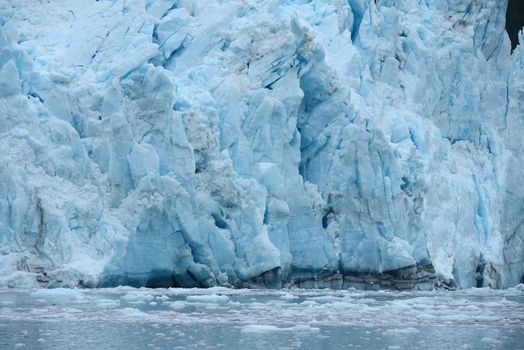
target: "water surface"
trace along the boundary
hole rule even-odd
[[[351,290],[235,290],[223,288],[201,289],[138,289],[124,287],[120,288],[88,290],[0,290],[0,348],[63,349],[178,349],[340,349],[524,349],[524,288],[515,288],[503,291],[484,289],[474,289],[451,292],[370,292]]]

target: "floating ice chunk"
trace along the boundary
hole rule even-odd
[[[53,289],[41,289],[31,293],[32,298],[48,300],[54,302],[61,301],[65,302],[72,301],[77,301],[83,299],[84,297],[83,293],[79,289],[59,288]]]
[[[130,293],[126,293],[121,299],[128,302],[133,301],[144,301],[144,302],[153,300],[155,297],[151,294],[147,293],[143,293],[137,292],[138,293],[131,292]]]
[[[95,305],[100,308],[106,309],[107,308],[115,308],[120,306],[120,301],[118,300],[104,299],[100,299],[102,300],[98,300]]]
[[[166,304],[171,308],[175,310],[180,310],[184,308],[189,305],[186,302],[182,301],[176,301],[172,302],[164,303]]]
[[[222,295],[212,294],[210,295],[194,295],[188,296],[186,297],[187,301],[194,302],[206,303],[210,303],[221,304],[229,302],[229,298],[225,295]]]
[[[480,340],[483,342],[491,343],[495,345],[496,344],[503,344],[503,342],[501,340],[490,337],[482,337]]]
[[[300,332],[315,333],[320,331],[320,329],[315,327],[311,327],[310,325],[298,325],[290,327],[279,327],[271,325],[258,325],[255,324],[251,325],[247,325],[241,328],[241,333],[256,333],[279,332]]]
[[[396,334],[401,335],[416,334],[420,332],[418,329],[411,327],[407,327],[409,328],[399,328],[389,329],[384,332],[386,334]]]
[[[341,302],[343,299],[341,297],[331,296],[320,296],[318,297],[312,297],[308,298],[308,300],[324,303]]]
[[[150,315],[145,312],[143,312],[135,308],[125,307],[127,308],[117,309],[117,311],[119,315],[127,318],[136,319],[144,319],[144,318],[149,316]]]
[[[300,298],[296,296],[289,293],[287,293],[285,294],[281,296],[280,295],[280,299],[287,300],[285,301],[290,301],[295,300]]]

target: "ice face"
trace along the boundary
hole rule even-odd
[[[0,286],[110,286],[115,285],[205,287],[220,285],[277,287],[283,285],[343,287],[369,285],[394,288],[432,288],[434,283],[462,287],[479,286],[506,287],[518,283],[524,274],[524,122],[522,115],[524,52],[520,46],[510,55],[510,42],[504,30],[506,1],[396,1],[392,0],[256,1],[63,1],[14,0],[0,6],[0,180]]]

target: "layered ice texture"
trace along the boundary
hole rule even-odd
[[[11,0],[0,3],[0,286],[18,287],[99,286],[278,286],[328,287],[371,286],[399,288],[490,286],[500,288],[518,284],[524,274],[524,48],[518,46],[512,54],[505,26],[506,0],[317,0],[99,0]]]

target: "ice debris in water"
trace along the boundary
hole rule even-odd
[[[507,287],[521,282],[524,271],[524,113],[522,104],[524,52],[521,45],[510,56],[510,42],[504,30],[506,1],[328,0],[317,1],[165,0],[66,1],[10,0],[0,4],[0,287],[84,287],[125,285],[159,287],[261,286],[415,288],[488,286]]]
[[[52,289],[39,289],[34,292],[30,293],[33,298],[56,302],[59,301],[67,302],[79,300],[83,299],[83,294],[80,290],[76,289],[64,288],[56,288]]]
[[[289,327],[279,327],[271,325],[247,325],[241,328],[241,332],[246,333],[262,333],[279,331],[302,332],[319,332],[319,328],[308,326],[310,325],[297,325]]]
[[[226,303],[230,300],[227,296],[223,295],[212,294],[210,295],[195,295],[187,296],[186,300],[192,302],[213,303]]]

